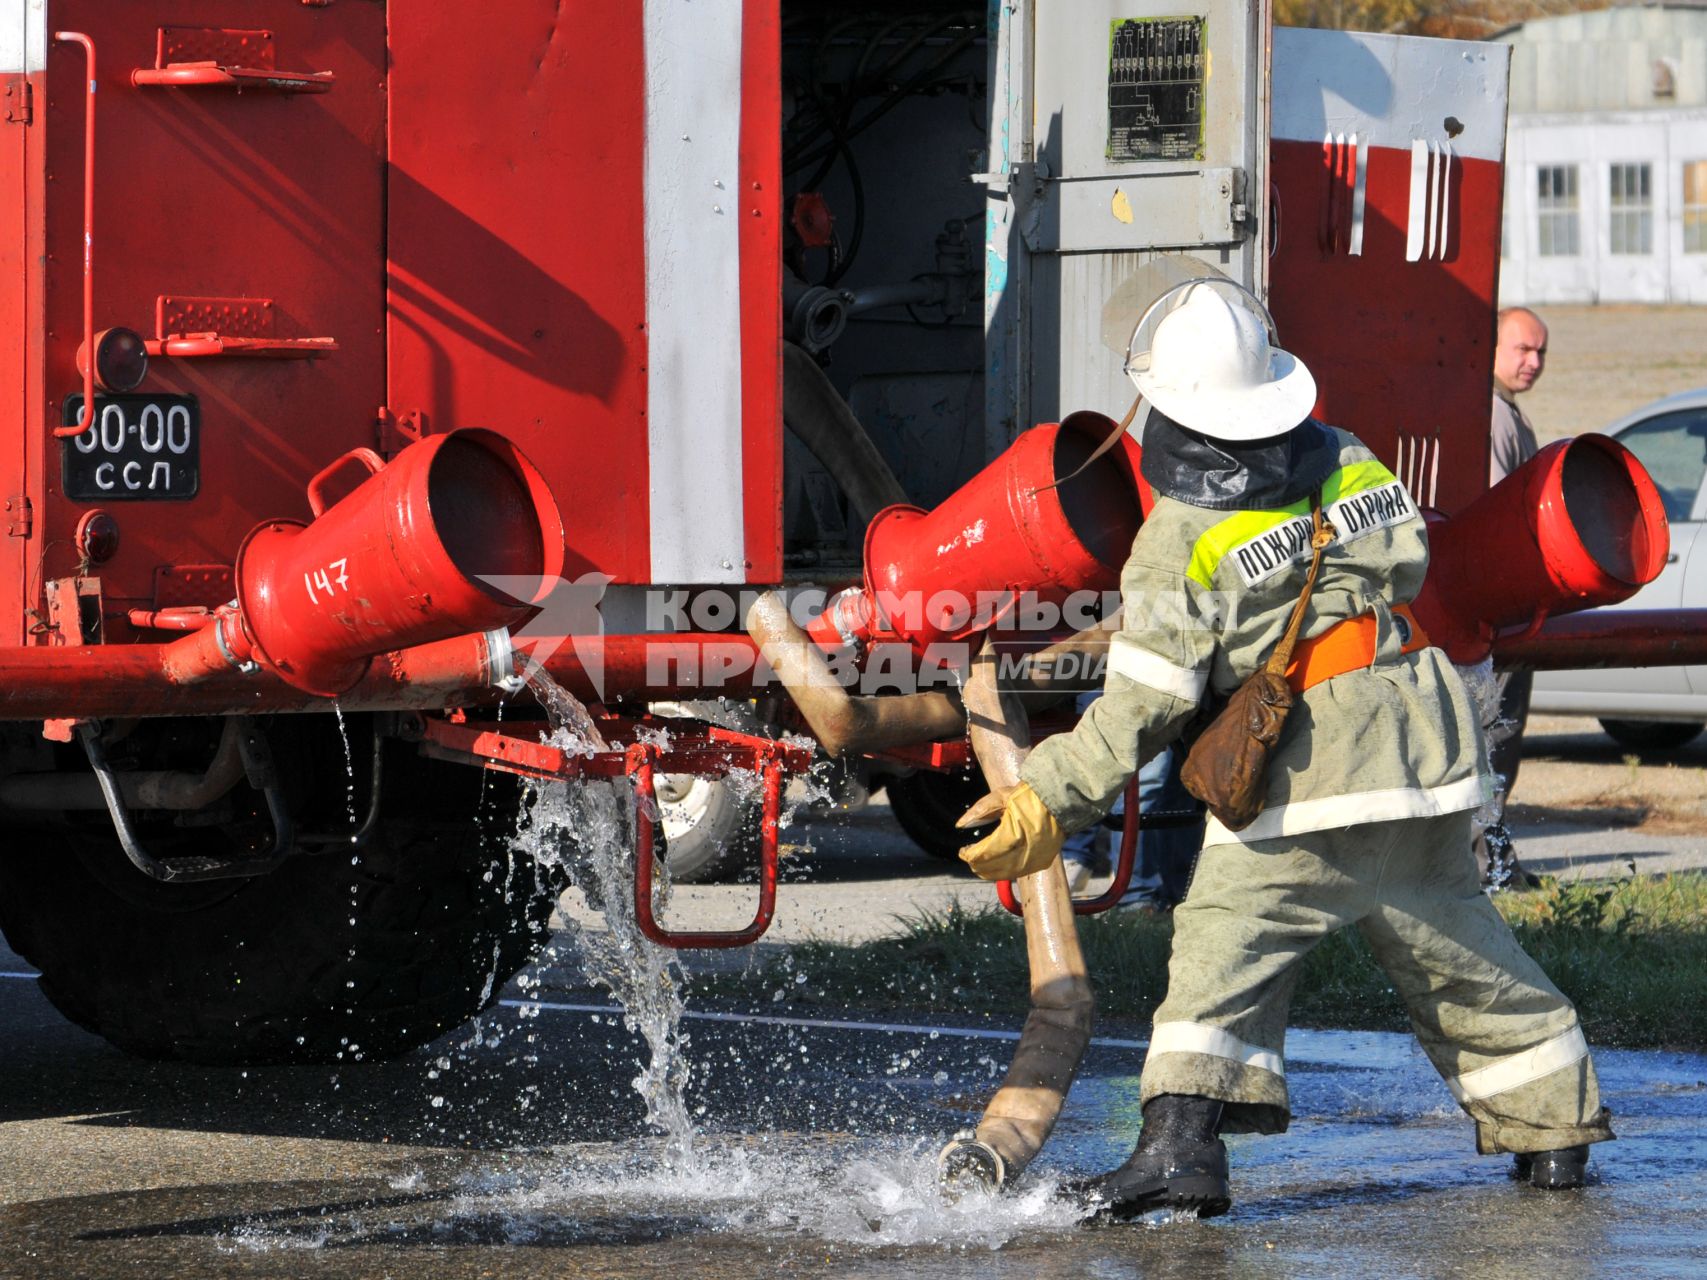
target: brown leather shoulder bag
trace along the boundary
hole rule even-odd
[[[1188,791],[1206,804],[1212,814],[1229,830],[1240,831],[1254,822],[1264,803],[1268,762],[1279,741],[1296,697],[1286,677],[1325,550],[1338,534],[1322,515],[1320,490],[1312,496],[1312,560],[1304,585],[1285,632],[1264,666],[1252,675],[1236,690],[1220,713],[1198,737],[1182,767],[1181,778]]]

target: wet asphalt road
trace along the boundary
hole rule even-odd
[[[1014,1196],[944,1205],[931,1192],[934,1151],[973,1116],[1011,1052],[1002,1027],[889,1030],[701,1019],[691,1021],[692,1107],[702,1134],[691,1161],[667,1161],[630,1088],[637,1043],[614,1017],[561,1006],[603,1005],[596,993],[553,990],[540,1008],[509,1006],[400,1063],[236,1071],[134,1062],[61,1022],[27,979],[0,979],[0,1276],[637,1276],[641,1275],[1070,1276],[1690,1276],[1707,1270],[1707,1057],[1602,1052],[1600,1070],[1622,1140],[1599,1150],[1597,1186],[1549,1197],[1507,1181],[1503,1159],[1475,1157],[1469,1127],[1406,1036],[1296,1032],[1288,1050],[1297,1123],[1286,1138],[1234,1138],[1235,1211],[1215,1222],[1092,1226],[1050,1194],[1056,1176],[1117,1164],[1130,1138],[1140,1051],[1128,1042],[1094,1048],[1037,1178]],[[0,970],[24,968],[0,953]]]

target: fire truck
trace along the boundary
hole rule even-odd
[[[982,623],[929,616],[910,629],[873,607],[884,589],[1109,590],[1143,512],[1134,443],[1091,457],[1132,396],[1122,365],[1146,321],[1182,280],[1223,279],[1267,299],[1282,339],[1317,372],[1323,417],[1357,430],[1438,520],[1429,630],[1465,661],[1693,661],[1676,618],[1558,616],[1631,593],[1665,558],[1665,526],[1641,468],[1613,445],[1557,446],[1511,482],[1514,502],[1483,499],[1505,112],[1503,46],[1272,29],[1265,3],[1133,0],[510,0],[478,10],[433,0],[0,0],[0,278],[18,286],[1,300],[0,423],[0,927],[63,1014],[132,1053],[214,1062],[300,1061],[402,1052],[478,1011],[543,941],[554,883],[507,851],[526,777],[627,778],[636,786],[636,906],[653,936],[680,946],[751,942],[774,905],[777,810],[786,777],[833,753],[849,789],[885,784],[907,829],[939,849],[967,796],[964,714],[948,691],[923,704],[872,693],[811,714],[791,685],[775,686],[731,594],[776,588],[823,604],[805,631],[828,650],[879,630],[915,656]],[[759,909],[747,930],[676,933],[650,914],[657,858],[685,877],[757,860]],[[540,741],[544,715],[517,677],[531,663],[592,706],[608,748],[583,757]]]

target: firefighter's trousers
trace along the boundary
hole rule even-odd
[[[1301,960],[1316,943],[1342,926],[1356,925],[1407,1005],[1421,1045],[1475,1125],[1481,1152],[1534,1152],[1605,1140],[1613,1137],[1575,1010],[1521,947],[1482,891],[1470,845],[1470,813],[1463,812],[1287,836],[1249,844],[1222,844],[1203,849],[1187,898],[1176,910],[1168,995],[1157,1014],[1142,1080],[1143,1101],[1161,1094],[1198,1094],[1226,1101],[1225,1131],[1283,1132],[1290,1118],[1283,1052],[1288,1009]]]

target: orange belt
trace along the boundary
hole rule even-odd
[[[1286,671],[1287,680],[1295,692],[1300,693],[1335,676],[1370,666],[1375,658],[1378,624],[1372,613],[1338,623],[1316,637],[1300,642]],[[1404,619],[1399,625],[1402,634],[1408,626],[1409,637],[1402,646],[1401,653],[1410,654],[1431,644],[1427,634],[1406,605],[1397,605],[1390,610],[1396,619]]]

